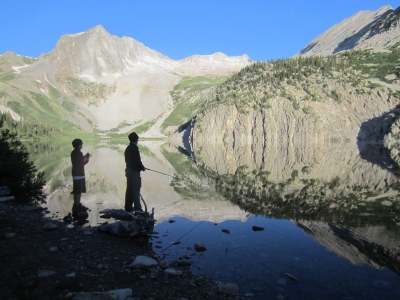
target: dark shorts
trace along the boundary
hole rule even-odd
[[[85,178],[77,180],[73,180],[73,194],[77,194],[86,193],[86,187]]]

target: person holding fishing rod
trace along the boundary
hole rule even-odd
[[[134,210],[137,211],[143,211],[141,206],[140,199],[141,179],[140,172],[146,170],[141,160],[139,149],[137,145],[138,144],[139,136],[135,132],[131,132],[128,136],[130,143],[127,147],[124,154],[126,164],[125,175],[127,179],[127,184],[125,198],[125,211],[130,212]]]

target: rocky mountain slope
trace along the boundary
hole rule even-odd
[[[221,53],[203,56],[197,55],[177,61],[173,60],[129,37],[119,38],[108,33],[101,25],[82,33],[65,35],[59,41],[54,50],[36,59],[23,58],[11,53],[6,53],[0,56],[0,87],[2,111],[10,111],[32,123],[49,123],[62,128],[62,130],[82,130],[88,132],[96,131],[105,134],[128,131],[147,122],[154,123],[166,113],[174,108],[174,103],[170,93],[182,78],[208,75],[225,76],[236,72],[251,62],[247,55],[239,57],[229,57]]]
[[[376,12],[361,12],[335,26],[313,41],[293,58],[263,63],[256,63],[243,69],[220,85],[211,93],[191,125],[190,141],[194,159],[208,177],[214,179],[217,190],[233,203],[253,214],[278,218],[291,219],[308,234],[328,249],[356,264],[369,264],[377,269],[386,266],[399,273],[398,242],[392,242],[393,236],[398,236],[398,178],[395,174],[396,164],[390,157],[383,145],[398,145],[399,128],[400,78],[398,65],[400,60],[399,25],[399,9],[393,10],[389,7],[384,7]],[[398,157],[399,149],[391,149],[392,157]],[[377,217],[371,217],[371,212],[377,212]]]
[[[219,87],[208,101],[208,105],[197,117],[191,136],[192,148],[196,156],[201,158],[209,164],[216,166],[216,162],[209,161],[219,159],[210,153],[219,154],[224,161],[228,159],[235,165],[245,164],[243,160],[247,156],[246,163],[261,168],[272,153],[265,151],[273,145],[274,153],[286,153],[286,149],[295,147],[298,158],[311,155],[310,149],[328,150],[334,144],[357,143],[357,141],[374,141],[383,140],[384,133],[388,130],[394,120],[399,101],[397,92],[379,84],[374,84],[370,81],[354,74],[358,72],[347,67],[346,71],[342,73],[338,69],[321,76],[320,69],[310,65],[312,71],[307,75],[300,75],[299,79],[293,79],[297,74],[290,75],[288,79],[272,79],[268,75],[272,72],[267,64],[259,64],[253,71],[250,67],[242,70],[240,78],[229,80]],[[243,83],[242,89],[235,90],[238,81]],[[249,95],[249,99],[243,102],[244,95]],[[301,73],[308,68],[296,69]]]
[[[334,54],[343,51],[353,49],[374,49],[377,51],[383,51],[400,40],[400,7],[395,10],[390,6],[384,6],[376,11],[361,11],[337,24],[332,27],[313,40],[300,51],[296,56],[305,55],[325,55]]]
[[[345,52],[335,55],[313,56],[309,54],[327,54],[328,47],[317,47],[301,52],[304,56],[264,63],[257,63],[245,68],[218,87],[208,99],[203,109],[196,117],[196,121],[191,132],[191,144],[194,154],[201,159],[203,163],[223,173],[234,171],[237,166],[243,164],[244,156],[247,164],[262,169],[271,153],[265,151],[273,145],[274,153],[285,153],[285,149],[295,148],[297,158],[310,156],[310,149],[328,150],[333,144],[356,143],[360,141],[381,141],[395,119],[400,94],[398,90],[400,86],[398,65],[400,43],[395,43],[396,39],[385,44],[385,52],[375,52],[364,50]],[[354,30],[354,24],[360,24],[360,18],[367,22],[370,29],[379,23],[390,24],[390,32],[400,32],[400,26],[397,21],[400,9],[393,11],[388,7],[384,7],[373,14],[376,18],[368,17],[370,13],[363,12],[354,16],[329,30],[319,41],[330,41],[343,42],[347,35],[335,37],[335,33]],[[368,39],[381,40],[389,31],[378,30]],[[226,169],[227,164],[235,167]],[[389,18],[392,22],[384,23]]]
[[[65,35],[59,41],[54,50],[36,59],[20,57],[12,53],[6,53],[0,56],[0,110],[10,112],[15,119],[22,118],[31,124],[43,123],[65,133],[86,132],[109,136],[118,133],[125,133],[134,129],[144,137],[165,137],[175,133],[174,140],[180,143],[189,141],[183,136],[192,138],[192,146],[198,149],[205,143],[214,137],[219,140],[242,145],[245,139],[247,145],[263,147],[253,140],[261,141],[263,136],[278,141],[284,132],[288,142],[295,138],[301,143],[309,143],[317,137],[318,143],[339,139],[372,138],[378,132],[385,129],[390,118],[385,119],[395,107],[398,96],[395,91],[399,89],[398,71],[394,67],[386,72],[386,78],[371,71],[360,76],[361,68],[367,65],[366,60],[355,65],[353,56],[340,58],[344,63],[328,58],[324,61],[308,61],[306,66],[300,59],[295,64],[288,59],[261,66],[262,71],[255,76],[252,68],[247,74],[237,72],[252,63],[246,54],[240,57],[228,57],[221,53],[205,56],[196,55],[177,61],[171,59],[131,38],[111,36],[102,26],[97,26],[85,32]],[[297,54],[300,58],[338,53],[344,50],[370,48],[392,54],[399,40],[399,9],[394,10],[388,5],[374,12],[362,11],[334,26],[313,41]],[[190,126],[184,135],[182,129],[200,109],[193,133]],[[200,130],[201,123],[208,118],[215,118],[208,125]],[[377,129],[374,122],[379,122],[380,118],[385,118],[384,126]],[[223,129],[213,125],[219,120],[225,121]],[[200,131],[210,133],[204,139]],[[227,84],[220,84],[234,74]],[[333,70],[331,64],[341,66]],[[376,65],[383,65],[377,58]]]

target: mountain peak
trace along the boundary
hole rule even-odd
[[[398,25],[398,20],[400,12],[399,9],[393,10],[390,5],[386,5],[375,11],[361,11],[335,25],[313,40],[297,54],[294,56],[325,55],[334,54],[343,51],[354,49],[361,49],[370,48],[378,50],[386,49],[400,40],[400,28]]]
[[[243,56],[230,57],[220,52],[217,52],[211,55],[195,55],[184,59],[180,61],[174,61],[158,52],[147,47],[141,43],[129,37],[125,37],[120,38],[112,35],[104,29],[103,25],[98,25],[81,33],[64,35],[58,42],[55,49],[47,55],[49,62],[55,66],[55,72],[58,77],[79,77],[91,81],[101,80],[107,82],[113,82],[121,76],[127,76],[140,69],[150,71],[163,69],[165,71],[178,73],[200,75],[207,74],[207,72],[225,74],[234,72],[243,67],[251,62],[247,55]],[[189,69],[184,70],[187,66]]]
[[[386,12],[393,9],[390,5],[385,5],[387,6],[384,6],[378,9],[375,13],[377,16],[381,15]]]
[[[89,34],[98,34],[96,33],[108,34],[109,36],[109,32],[107,32],[105,28],[101,25],[99,25],[101,24],[97,25],[84,32],[84,33]]]

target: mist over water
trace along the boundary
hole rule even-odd
[[[142,173],[142,194],[150,211],[154,207],[158,237],[150,241],[161,258],[169,262],[180,259],[191,261],[193,272],[210,276],[221,282],[237,284],[242,296],[252,299],[275,299],[280,296],[291,299],[400,299],[400,223],[399,178],[393,173],[391,161],[379,145],[335,144],[322,148],[315,147],[299,148],[290,145],[285,149],[257,149],[229,152],[221,145],[211,145],[196,157],[188,157],[176,147],[163,141],[141,141],[139,146],[145,167],[165,174],[148,171]],[[96,226],[105,222],[98,213],[105,208],[123,209],[126,184],[124,154],[126,141],[110,141],[94,142],[84,140],[82,152],[92,154],[90,162],[85,167],[88,193],[82,195],[82,203],[90,209],[87,225]],[[25,144],[39,171],[44,171],[48,182],[44,190],[48,194],[46,206],[50,212],[49,216],[61,219],[71,211],[73,202],[70,154],[72,147],[70,141],[54,141],[50,144]],[[194,243],[204,243],[208,248],[200,254],[193,249]],[[252,231],[253,226],[263,227],[263,231]],[[292,281],[285,273],[295,276],[299,281]],[[180,241],[177,245],[170,243]]]

